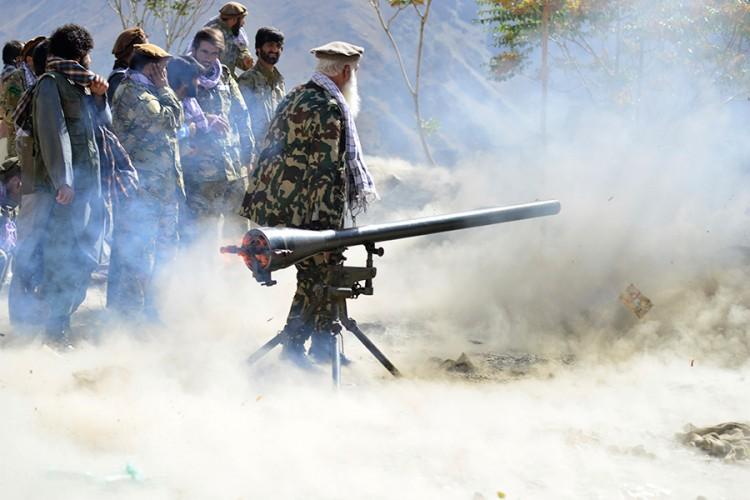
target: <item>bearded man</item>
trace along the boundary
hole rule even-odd
[[[217,29],[222,33],[225,45],[220,54],[220,60],[222,64],[228,67],[232,78],[236,78],[235,69],[239,68],[243,71],[250,69],[253,65],[253,59],[248,48],[248,39],[244,26],[248,8],[238,2],[228,2],[220,8],[219,15],[208,22],[205,27]]]
[[[356,73],[364,49],[346,42],[333,42],[310,51],[318,58],[317,70],[310,81],[292,90],[280,104],[262,144],[257,165],[249,177],[249,184],[240,213],[260,226],[281,226],[316,230],[344,228],[346,205],[353,216],[366,208],[368,202],[378,197],[373,180],[364,162],[354,119],[359,109]],[[308,338],[312,337],[309,354],[315,361],[330,362],[333,345],[331,331],[333,317],[329,307],[316,301],[314,289],[325,278],[325,265],[341,263],[341,255],[334,252],[310,258],[297,265],[297,288],[284,331],[284,357],[303,366],[309,364],[304,345]]]
[[[203,228],[215,233],[219,218],[223,216],[223,234],[234,239],[242,236],[247,229],[247,221],[236,215],[236,210],[242,199],[246,188],[247,166],[251,163],[255,144],[245,103],[235,80],[230,76],[229,69],[220,63],[219,56],[225,44],[220,31],[210,28],[204,28],[196,33],[192,45],[192,56],[206,69],[199,79],[196,95],[183,100],[183,107],[193,115],[193,110],[204,114],[204,119],[198,121],[198,127],[193,137],[181,143],[181,153],[187,199],[186,203],[190,220],[184,227],[189,240],[194,240]]]
[[[254,67],[241,75],[238,79],[238,84],[241,90],[250,114],[254,136],[258,142],[263,139],[277,107],[286,93],[284,79],[276,67],[283,51],[284,39],[283,33],[276,28],[268,27],[263,27],[258,30],[255,39],[255,48],[258,59]]]

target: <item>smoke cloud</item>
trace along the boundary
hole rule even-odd
[[[383,198],[358,223],[386,222],[492,206],[558,198],[564,207],[558,216],[382,244],[386,255],[377,260],[376,295],[352,302],[349,312],[407,377],[394,381],[350,334],[344,348],[355,364],[344,370],[342,391],[333,393],[327,369],[307,374],[281,363],[275,351],[251,368],[245,358],[283,327],[294,288],[294,269],[278,272],[276,287],[260,287],[236,257],[218,255],[219,241],[211,234],[181,254],[161,283],[163,326],[142,326],[114,320],[105,313],[102,285],[94,286],[73,324],[84,338],[75,351],[58,354],[32,335],[11,331],[5,314],[0,320],[4,348],[0,350],[0,440],[3,444],[0,490],[4,498],[148,499],[263,498],[497,498],[500,491],[508,498],[742,498],[750,486],[746,468],[707,459],[673,439],[685,424],[707,425],[748,419],[750,363],[750,292],[748,288],[748,193],[745,101],[680,108],[651,96],[648,112],[637,119],[552,93],[547,143],[534,136],[535,116],[525,107],[538,97],[534,88],[519,89],[514,113],[478,106],[456,77],[446,89],[473,110],[472,123],[483,122],[482,147],[461,152],[454,166],[431,167],[397,158],[367,157]],[[618,298],[632,283],[654,302],[654,308],[639,320]],[[478,369],[473,377],[447,372],[439,362],[466,353]],[[362,250],[348,251],[350,265],[364,261]],[[684,102],[688,84],[672,89]]]

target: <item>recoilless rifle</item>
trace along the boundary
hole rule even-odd
[[[557,201],[544,201],[520,205],[491,208],[391,223],[370,225],[339,230],[325,230],[319,231],[289,228],[255,228],[246,233],[240,246],[227,246],[220,249],[221,253],[238,254],[258,282],[266,286],[274,286],[273,272],[293,265],[320,253],[336,251],[340,256],[349,247],[363,245],[367,253],[365,267],[344,266],[342,260],[326,267],[326,279],[316,289],[317,304],[330,306],[334,319],[331,333],[332,351],[332,376],[336,386],[340,386],[341,366],[341,353],[340,342],[343,329],[349,330],[392,375],[399,378],[400,372],[358,327],[356,321],[348,316],[346,300],[374,294],[373,281],[377,271],[373,264],[374,256],[383,257],[384,249],[376,246],[377,243],[463,229],[559,214],[561,204]],[[285,339],[283,330],[249,357],[248,362],[253,364]]]

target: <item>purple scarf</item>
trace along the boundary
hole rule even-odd
[[[182,100],[182,103],[185,115],[185,123],[195,123],[197,128],[204,131],[208,129],[208,121],[196,98],[186,98]]]
[[[199,85],[206,89],[212,89],[217,86],[221,79],[222,73],[222,68],[220,63],[218,59],[212,64],[213,65],[209,68],[208,72],[199,76]]]
[[[148,77],[144,74],[140,72],[129,69],[125,73],[125,78],[129,79],[135,82],[146,86],[150,88],[154,88],[154,85]]]

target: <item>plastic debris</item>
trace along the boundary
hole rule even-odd
[[[638,319],[642,319],[653,307],[653,303],[649,298],[642,294],[640,290],[631,283],[624,292],[620,296],[620,301],[634,313]]]
[[[49,471],[50,475],[57,478],[71,480],[81,480],[97,484],[130,483],[143,483],[146,481],[140,471],[134,465],[127,463],[122,473],[111,474],[103,476],[99,476],[88,472],[83,473],[60,470],[53,470]]]

